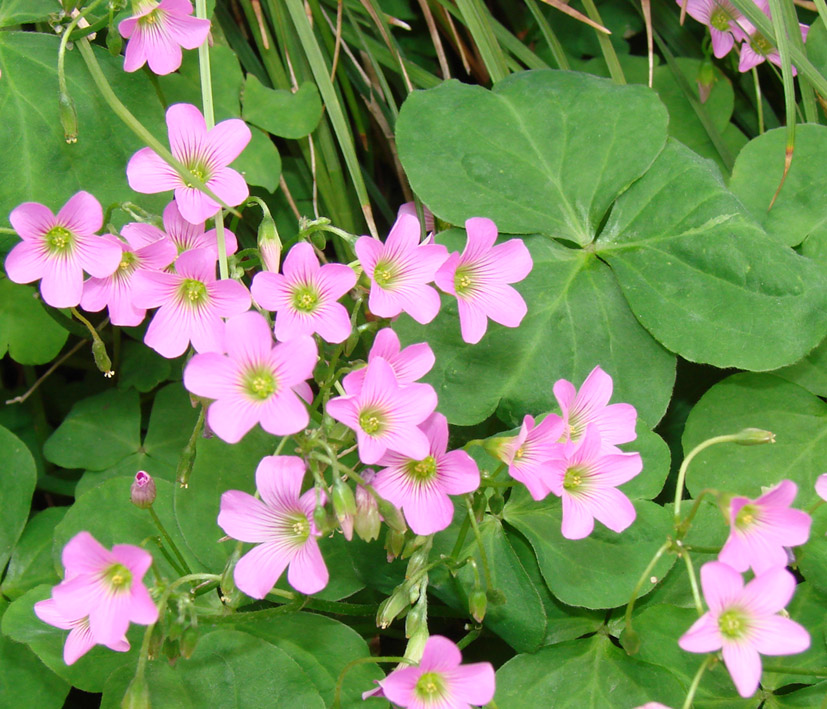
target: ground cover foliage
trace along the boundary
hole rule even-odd
[[[688,0],[684,19],[680,2],[491,0],[198,0],[182,53],[146,42],[147,66],[134,66],[140,34],[174,8],[191,22],[186,2],[0,0],[0,401],[0,707],[320,707],[395,706],[588,707],[827,707],[827,404],[827,171],[827,6],[822,2]],[[137,594],[146,586],[156,611],[121,606],[103,621],[98,608],[69,598],[80,582]],[[88,237],[97,250],[74,281],[70,266]],[[461,650],[466,676],[441,654],[455,642]],[[104,560],[94,573],[77,570],[82,555]],[[67,629],[89,642],[72,657]],[[115,285],[136,274],[133,297]],[[186,353],[169,356],[184,335]]]

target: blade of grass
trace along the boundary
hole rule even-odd
[[[651,0],[641,0],[641,7],[645,25],[647,42],[648,72],[648,84],[649,88],[653,88],[654,59],[653,44],[653,33],[651,9]]]
[[[608,36],[600,31],[596,31],[597,38],[600,45],[603,56],[609,70],[612,80],[618,84],[626,84],[625,78],[614,48]],[[603,22],[593,0],[583,0],[584,6],[589,16],[593,21],[602,26]]]
[[[804,45],[793,0],[782,0],[782,15],[791,46],[797,47],[800,51],[805,52]],[[802,106],[806,122],[818,123],[818,115],[815,98],[815,93],[811,83],[804,76],[799,76],[798,80]]]
[[[570,66],[562,46],[540,9],[535,0],[525,0],[527,6],[538,25],[559,69],[564,70],[569,70]]]
[[[560,0],[541,0],[545,3],[578,21],[588,25],[594,29],[607,35],[611,34],[609,29],[603,26],[602,21],[596,21],[584,15],[578,11],[570,7],[567,3]]]
[[[417,0],[422,11],[440,67],[443,79],[450,79],[451,77],[443,44],[432,13],[427,0]]]
[[[404,83],[409,94],[414,90],[406,70],[398,45],[393,41],[387,26],[383,21],[384,15],[375,6],[373,0],[361,0],[362,5],[368,13],[378,29],[383,40],[393,56],[397,61]]]
[[[793,156],[795,140],[796,117],[795,86],[792,71],[792,64],[790,54],[791,45],[789,37],[789,32],[800,32],[797,17],[794,18],[794,27],[790,27],[786,21],[786,14],[783,9],[781,0],[770,0],[769,5],[774,27],[780,59],[785,101],[786,133],[785,159],[783,172],[778,186],[768,206],[768,211],[771,210],[784,184],[790,168]]]
[[[495,83],[505,78],[509,73],[505,56],[495,36],[492,26],[490,14],[480,0],[456,0],[456,5],[476,45],[492,83]]]

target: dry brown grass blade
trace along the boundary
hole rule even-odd
[[[679,22],[682,27],[685,21],[687,8],[688,0],[684,0],[681,4],[681,9],[680,18]]]
[[[330,78],[331,76],[331,82],[333,81],[336,73],[342,42],[343,0],[338,0],[337,11],[336,26],[334,31],[335,37],[334,53],[333,55]]]
[[[605,34],[610,35],[612,32],[602,25],[592,20],[578,11],[570,7],[567,3],[562,0],[540,0],[543,2],[579,21],[584,23]]]
[[[252,0],[251,5],[256,18],[261,38],[263,49],[270,50],[270,43],[260,3],[260,0]]]
[[[438,58],[443,79],[451,79],[450,71],[448,66],[443,44],[434,20],[434,18],[427,0],[417,0],[422,10],[431,39]]]
[[[444,7],[440,6],[440,10],[444,20],[449,28],[455,44],[455,47],[460,56],[466,74],[471,74],[471,64],[468,57],[469,53],[457,30],[450,13]]]
[[[376,26],[379,30],[386,45],[398,63],[401,71],[406,88],[409,93],[413,92],[413,85],[408,75],[403,61],[396,46],[392,41],[386,30],[385,26],[375,11],[372,4],[369,0],[361,0],[362,5],[368,13]]]
[[[653,34],[651,10],[651,0],[641,0],[641,5],[645,23],[647,42],[648,72],[648,87],[653,89],[654,54],[653,49]]]
[[[769,212],[772,208],[784,184],[790,168],[793,156],[794,146],[788,145],[785,151],[785,162],[784,169],[781,180],[775,193],[772,198],[767,210]]]

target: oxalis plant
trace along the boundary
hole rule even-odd
[[[467,0],[232,0],[91,0],[0,0],[0,221],[4,268],[0,283],[2,369],[0,570],[0,706],[69,707],[619,707],[827,707],[827,447],[824,443],[827,313],[824,99],[827,95],[827,5],[753,0],[577,4]]]

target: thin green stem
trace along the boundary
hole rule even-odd
[[[457,647],[460,651],[464,649],[478,638],[482,630],[482,625],[473,629],[457,642]]]
[[[156,526],[167,543],[172,550],[181,566],[187,575],[192,573],[192,572],[180,551],[165,528],[159,517],[152,506],[147,508]]]
[[[722,443],[733,442],[740,439],[740,434],[728,434],[726,435],[718,436],[705,440],[692,449],[689,454],[685,457],[679,469],[676,487],[674,514],[674,519],[676,527],[680,522],[680,509],[686,475],[690,463],[700,452],[714,445]]]
[[[694,603],[699,616],[702,616],[704,612],[693,563],[692,563],[690,555],[687,549],[678,542],[676,543],[682,547],[680,553],[686,565],[690,583]]]
[[[486,582],[486,588],[490,590],[493,589],[493,584],[486,552],[483,543],[478,524],[473,509],[473,497],[468,493],[465,498],[468,513],[466,518],[469,520],[476,539],[483,568],[484,577]]]
[[[211,71],[209,53],[209,42],[205,41],[198,47],[200,81],[203,111],[207,130],[211,130],[215,125],[215,121],[211,77]],[[215,223],[219,262],[219,273],[221,280],[229,277],[228,265],[223,218],[223,210],[219,209],[215,217]],[[196,8],[196,17],[200,19],[208,19],[206,9],[206,0],[195,0]]]
[[[698,511],[703,497],[708,494],[718,495],[717,490],[709,489],[704,489],[696,498],[690,511],[686,518],[676,525],[676,533],[677,539],[682,539],[688,532],[691,526],[691,523]]]
[[[456,560],[463,546],[470,524],[468,516],[466,515],[458,534],[456,542],[450,556]]]
[[[145,542],[150,540],[154,542],[160,552],[174,570],[176,574],[182,575],[185,573],[163,544],[162,540],[160,537],[153,535]],[[160,580],[160,576],[154,566],[155,566],[153,561],[153,568],[156,575],[156,579]]]
[[[0,233],[16,235],[17,234],[16,230],[12,229],[13,228],[0,227]]]
[[[237,210],[230,207],[208,187],[173,156],[171,152],[153,136],[147,128],[143,126],[116,96],[103,73],[88,40],[84,38],[76,44],[100,93],[113,112],[148,146],[162,159],[174,169],[184,181],[202,192],[237,216],[241,216]]]
[[[704,673],[708,668],[710,664],[716,660],[715,655],[708,655],[697,671],[688,690],[687,696],[682,706],[682,709],[690,709],[692,705],[693,700],[701,679]]]
[[[625,623],[626,633],[632,630],[632,615],[637,598],[643,586],[650,577],[652,571],[659,560],[664,553],[669,550],[672,544],[671,540],[667,540],[655,553],[647,566],[642,573],[632,592],[629,602],[627,604],[625,616]]]

